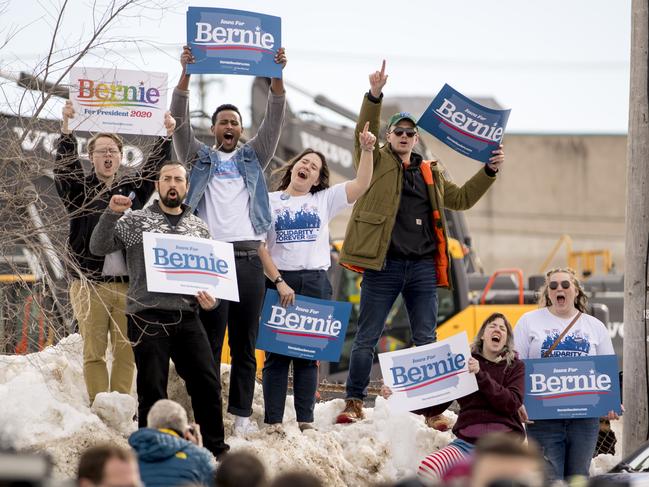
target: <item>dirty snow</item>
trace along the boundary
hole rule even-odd
[[[299,431],[295,419],[292,397],[288,397],[284,426],[280,430],[264,428],[262,391],[258,384],[255,391],[252,420],[259,424],[260,431],[245,438],[230,437],[234,420],[229,414],[225,415],[226,440],[234,450],[245,449],[258,453],[271,475],[296,468],[307,469],[324,479],[330,486],[367,485],[413,475],[420,459],[428,453],[444,446],[452,439],[451,433],[437,432],[426,427],[422,418],[413,414],[392,412],[382,398],[377,399],[375,407],[366,409],[367,420],[351,425],[334,425],[334,419],[343,407],[343,400],[337,399],[317,404],[315,414],[315,430]],[[79,455],[88,446],[102,442],[115,442],[126,446],[126,437],[138,427],[132,419],[136,409],[135,397],[117,393],[99,394],[91,410],[82,375],[82,341],[79,335],[73,335],[42,352],[24,356],[0,356],[0,431],[13,440],[15,448],[48,452],[55,464],[55,474],[59,477],[73,477]],[[182,381],[174,375],[170,378],[169,397],[189,407]],[[618,456],[600,455],[591,466],[591,474],[605,472],[619,460]],[[224,365],[221,369],[226,401],[229,367]],[[454,421],[456,416],[448,411],[449,418]],[[622,434],[616,431],[619,446]],[[620,422],[613,422],[615,431]]]

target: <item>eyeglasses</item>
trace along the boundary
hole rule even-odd
[[[120,153],[119,149],[107,148],[103,149],[98,149],[94,151],[93,152],[100,155],[105,155],[109,154],[111,155],[115,155]]]
[[[414,137],[414,136],[417,132],[415,129],[411,128],[405,128],[397,127],[392,130],[391,133],[393,133],[397,136],[399,137],[403,135],[404,133],[410,138]]]
[[[562,289],[568,289],[572,283],[568,280],[564,280],[562,281],[550,281],[548,285],[549,289],[554,290],[558,289],[558,288],[560,284]]]

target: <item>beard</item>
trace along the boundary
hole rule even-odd
[[[180,207],[184,199],[184,195],[182,195],[176,191],[176,198],[169,198],[169,190],[164,196],[160,195],[161,202],[166,206],[170,208],[175,208]]]

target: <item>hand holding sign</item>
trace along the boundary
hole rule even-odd
[[[182,67],[184,72],[186,70],[187,64],[195,62],[195,58],[193,54],[192,55],[191,47],[187,45],[185,45],[181,54],[180,61]]]
[[[167,134],[168,137],[172,136],[176,126],[176,122],[175,120],[171,115],[170,111],[166,111],[164,117],[164,124]]]
[[[283,307],[287,307],[295,304],[295,291],[285,282],[279,282],[276,286],[280,299],[280,303]]]
[[[503,164],[505,159],[504,146],[500,144],[498,149],[492,151],[493,156],[489,159],[489,163],[486,164],[492,171],[497,172]]]
[[[285,53],[285,49],[284,47],[280,47],[274,57],[274,59],[275,63],[283,65],[281,66],[283,70],[286,66],[287,62],[287,58]]]
[[[198,302],[202,309],[209,311],[214,309],[218,306],[219,301],[206,291],[201,290],[197,292],[196,298]]]
[[[386,61],[383,59],[381,70],[373,73],[369,75],[370,88],[370,92],[374,98],[379,98],[381,94],[382,89],[385,85],[387,81],[388,75],[385,74]]]
[[[363,130],[359,135],[359,140],[360,146],[363,151],[367,151],[371,152],[375,149],[376,138],[373,133],[369,131],[369,121],[365,123]]]

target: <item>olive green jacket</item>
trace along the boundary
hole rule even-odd
[[[388,143],[375,149],[373,155],[374,167],[372,179],[369,189],[355,204],[347,229],[340,257],[341,264],[354,270],[361,272],[365,269],[379,270],[383,268],[399,206],[402,188],[403,168],[400,158],[392,151]],[[496,178],[487,175],[483,167],[461,187],[446,179],[436,161],[424,161],[420,166],[422,175],[427,184],[437,248],[436,256],[437,284],[444,287],[450,287],[450,276],[447,228],[443,208],[455,210],[465,210],[471,208],[491,186]],[[381,103],[370,102],[366,93],[361,109],[355,132],[355,142],[354,163],[358,167],[360,156],[359,133],[363,128],[366,121],[370,122],[369,130],[375,134],[379,134]]]

